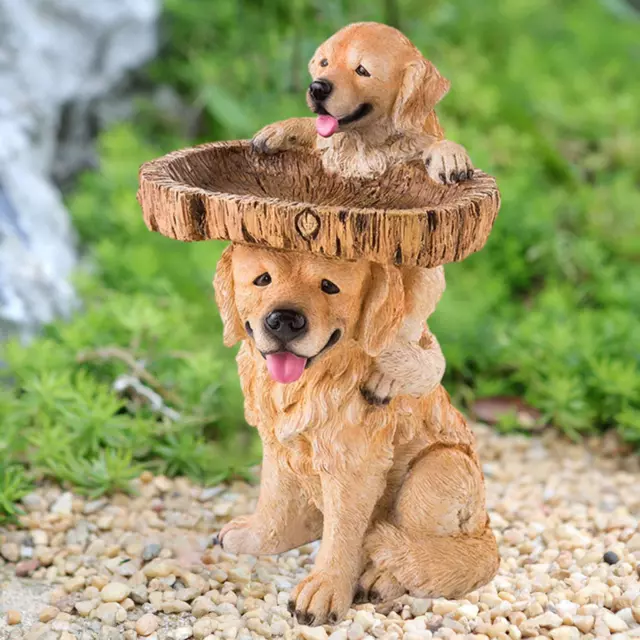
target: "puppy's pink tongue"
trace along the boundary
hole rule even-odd
[[[316,120],[316,127],[317,133],[323,137],[327,138],[333,135],[337,131],[339,127],[339,123],[337,119],[330,115],[319,115]]]
[[[300,357],[288,352],[280,352],[278,353],[270,354],[266,356],[266,362],[269,373],[275,381],[286,384],[297,381],[302,375],[307,362],[306,358]]]

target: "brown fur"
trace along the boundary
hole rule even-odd
[[[365,101],[373,106],[373,112],[362,120],[348,125],[326,140],[315,134],[314,118],[294,118],[267,126],[256,135],[253,142],[258,151],[272,153],[298,146],[312,148],[321,154],[325,169],[350,177],[374,177],[385,172],[393,164],[423,158],[429,178],[444,183],[456,182],[472,175],[472,164],[465,150],[459,145],[444,139],[434,108],[449,90],[449,83],[401,32],[386,25],[368,22],[349,25],[338,32],[318,48],[308,66],[312,79],[323,78],[333,83],[334,89],[325,106],[336,117],[350,113]],[[414,284],[404,288],[415,293],[414,300],[423,300],[425,306],[416,305],[407,315],[406,326],[392,345],[381,354],[363,387],[368,398],[375,403],[383,403],[398,395],[406,394],[420,396],[433,390],[441,381],[445,371],[445,360],[437,341],[424,324],[445,288],[442,267],[429,270],[407,268],[408,277],[414,278]],[[372,76],[363,78],[354,71],[359,64],[364,64]],[[418,343],[424,330],[425,334],[421,347]]]
[[[412,299],[411,277],[394,266],[379,266],[364,260],[351,263],[315,256],[235,245],[227,249],[219,264],[215,282],[216,295],[225,326],[227,343],[243,338],[238,360],[248,422],[258,428],[265,449],[260,496],[255,514],[229,522],[220,535],[222,545],[232,553],[275,554],[323,537],[313,572],[293,590],[291,605],[302,624],[322,624],[339,620],[348,610],[357,586],[375,599],[390,599],[408,590],[416,595],[458,597],[490,580],[498,568],[498,553],[485,509],[484,484],[472,433],[442,387],[423,397],[398,396],[386,407],[372,407],[363,400],[360,389],[371,373],[375,355],[389,347],[402,329]],[[314,360],[298,382],[284,385],[272,382],[260,352],[270,351],[269,335],[261,329],[264,316],[285,302],[303,310],[309,321],[309,332],[295,342],[295,352],[310,357],[319,352],[334,330],[341,330],[341,340]],[[319,286],[324,277],[338,284],[341,294],[329,297]],[[252,282],[266,270],[273,278],[267,287],[256,287]],[[251,326],[252,339],[244,330]]]
[[[351,113],[364,103],[372,104],[374,110],[361,120],[342,126],[338,132],[326,140],[316,135],[314,118],[294,118],[269,125],[256,134],[253,141],[256,149],[269,154],[295,147],[306,147],[321,152],[325,169],[350,177],[374,177],[383,173],[394,164],[423,158],[429,178],[442,183],[458,182],[471,176],[473,166],[463,146],[444,139],[434,108],[449,90],[449,83],[402,33],[386,25],[368,22],[352,24],[342,29],[319,47],[308,65],[312,79],[322,78],[332,82],[334,90],[325,105],[329,112],[339,118]],[[371,74],[363,78],[354,71],[362,63]],[[323,60],[327,60],[327,66],[320,66]]]

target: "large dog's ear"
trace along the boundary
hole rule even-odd
[[[232,266],[232,261],[233,245],[229,245],[224,251],[218,262],[213,283],[214,287],[216,301],[223,323],[223,341],[226,346],[232,346],[237,342],[245,337],[245,331],[236,307]]]
[[[405,317],[404,291],[402,278],[399,270],[396,266],[371,263],[371,273],[369,287],[363,302],[358,333],[359,341],[367,354],[374,357],[391,344],[396,337]]]
[[[450,83],[442,76],[431,62],[422,57],[410,63],[405,68],[399,92],[394,105],[392,115],[395,127],[400,131],[410,130],[419,132],[423,131],[428,116],[435,106],[446,94],[450,87]]]

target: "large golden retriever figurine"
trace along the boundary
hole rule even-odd
[[[215,280],[216,299],[224,322],[226,345],[242,340],[238,363],[248,422],[258,428],[264,449],[260,494],[255,514],[230,521],[219,534],[224,549],[235,553],[276,554],[322,537],[322,541],[313,572],[292,591],[290,605],[301,624],[335,623],[344,616],[355,597],[384,602],[408,592],[417,596],[459,597],[491,580],[498,568],[498,552],[485,507],[484,483],[472,433],[442,387],[420,398],[399,394],[386,405],[372,406],[360,393],[374,366],[374,359],[395,340],[413,303],[411,269],[375,264],[366,260],[345,262],[314,255],[237,245],[229,247],[220,259]]]

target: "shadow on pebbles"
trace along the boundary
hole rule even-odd
[[[519,436],[499,436],[485,426],[476,426],[487,482],[487,499],[502,558],[499,576],[489,585],[460,600],[402,598],[383,612],[366,603],[351,610],[346,620],[336,626],[311,628],[296,625],[286,607],[291,589],[311,569],[317,543],[274,557],[231,556],[212,544],[213,534],[233,516],[252,512],[258,489],[244,484],[203,489],[183,479],[171,480],[146,473],[136,482],[136,495],[89,501],[50,485],[26,497],[20,528],[0,529],[0,638],[15,640],[111,640],[143,638],[178,640],[224,638],[243,640],[262,638],[357,640],[374,638],[415,640],[435,638],[503,639],[540,638],[571,640],[582,638],[640,638],[640,456],[633,455],[610,436],[573,445],[553,432],[529,439]]]

